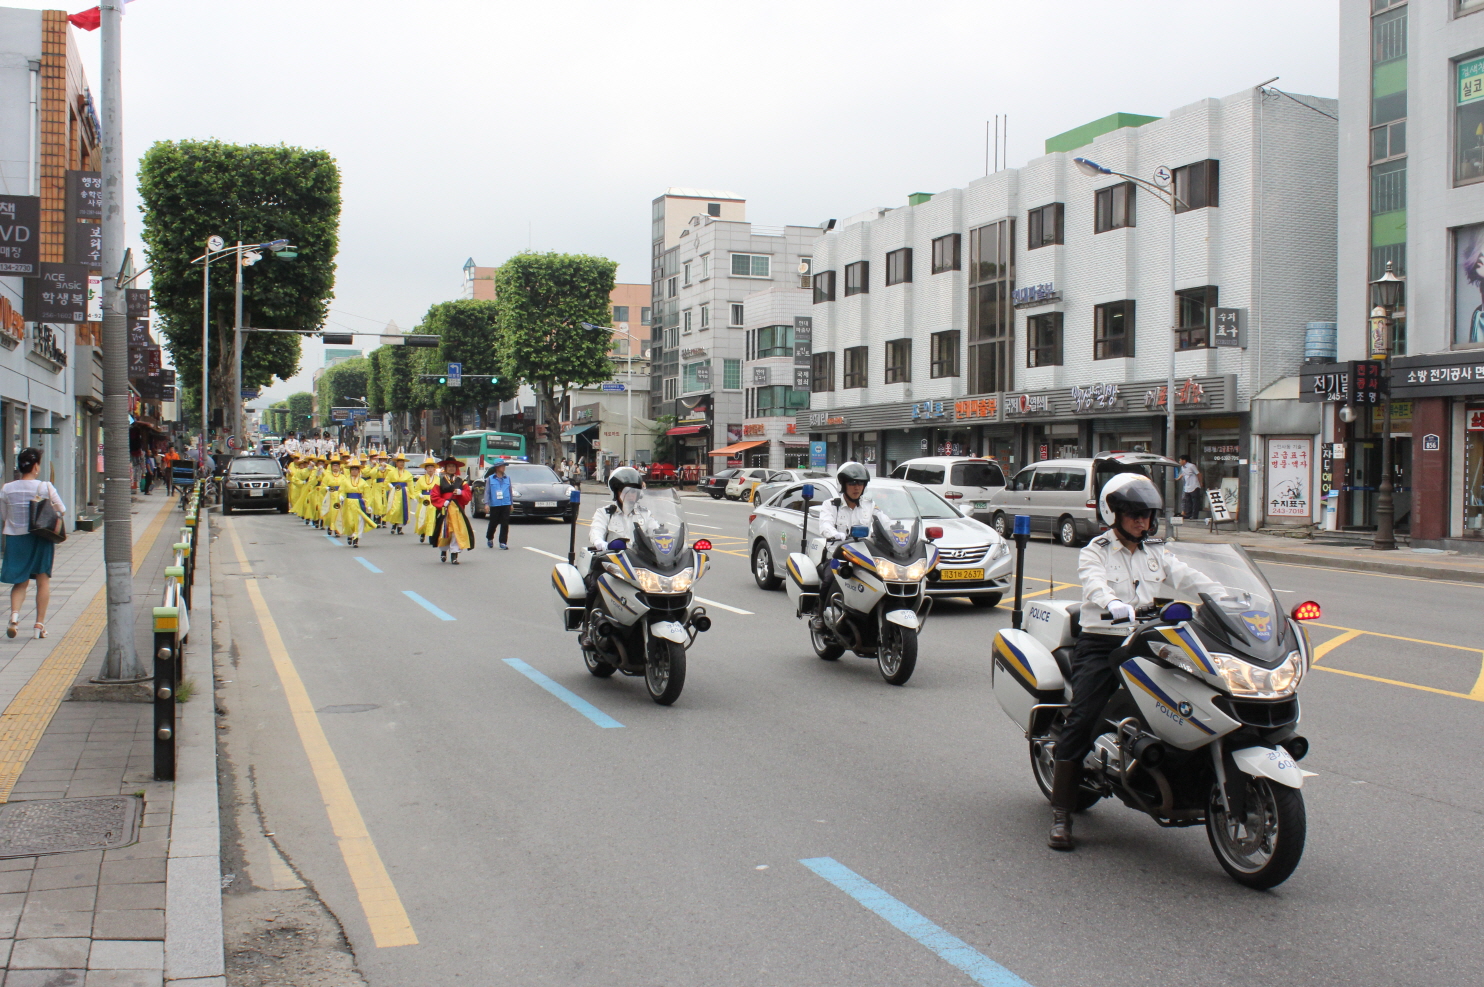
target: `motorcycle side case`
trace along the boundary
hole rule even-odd
[[[1035,706],[1064,705],[1064,678],[1055,659],[1046,646],[1028,632],[1006,628],[997,633],[992,643],[992,687],[997,700],[1008,716],[1024,730],[1030,731]]]
[[[586,602],[586,588],[577,567],[567,563],[559,563],[553,568],[552,581],[560,600],[559,609],[563,618],[563,622],[565,630],[575,630],[580,625]]]
[[[785,585],[789,600],[798,608],[800,604],[800,596],[807,595],[811,597],[808,609],[812,609],[813,597],[817,596],[820,584],[819,576],[814,563],[804,554],[795,552],[790,554],[786,562],[786,576]]]
[[[1080,600],[1039,600],[1026,603],[1023,627],[1050,651],[1074,645],[1075,639],[1072,633],[1072,612],[1080,607]]]
[[[1144,719],[1154,733],[1167,743],[1183,750],[1193,750],[1204,746],[1238,728],[1240,724],[1221,711],[1212,701],[1216,696],[1215,690],[1208,684],[1177,670],[1162,667],[1145,658],[1134,657],[1120,665],[1121,675]]]

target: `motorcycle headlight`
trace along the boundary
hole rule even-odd
[[[1226,654],[1212,652],[1210,656],[1231,695],[1245,698],[1268,699],[1284,698],[1296,690],[1304,674],[1304,664],[1299,651],[1293,651],[1282,664],[1273,669],[1266,669]]]
[[[635,569],[634,580],[641,590],[647,593],[666,595],[686,592],[694,582],[695,574],[694,568],[688,567],[672,576],[662,576],[650,570],[642,568]]]
[[[877,573],[883,580],[892,581],[905,581],[914,582],[922,579],[930,569],[932,565],[931,560],[927,558],[921,559],[909,565],[900,565],[885,559],[878,558],[874,560]]]

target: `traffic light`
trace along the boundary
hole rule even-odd
[[[321,338],[323,343],[333,345],[353,345],[354,339],[352,333],[337,333],[323,332]]]
[[[446,375],[437,377],[437,383],[440,385],[446,385],[448,379]]]

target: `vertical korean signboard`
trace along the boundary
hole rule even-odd
[[[811,389],[812,339],[812,317],[796,316],[794,320],[794,374],[793,389],[807,391]]]
[[[101,173],[94,171],[70,171],[66,172],[65,229],[65,251],[67,263],[86,265],[95,271],[101,267],[101,222],[103,214]]]
[[[1312,439],[1272,439],[1267,443],[1267,487],[1266,512],[1269,517],[1280,518],[1306,519],[1312,517],[1311,488],[1311,465]]]
[[[35,196],[0,195],[0,275],[34,277],[39,274],[40,256],[40,198]]]

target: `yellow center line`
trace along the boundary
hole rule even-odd
[[[1484,649],[1344,627],[1315,622],[1314,626],[1342,631],[1339,635],[1314,647],[1311,663],[1312,668],[1376,682],[1465,699],[1484,702],[1484,661],[1482,661],[1480,674],[1470,692],[1464,693],[1395,680],[1327,666],[1320,666],[1318,662],[1338,647],[1361,636],[1371,636],[1400,641],[1469,652],[1478,652],[1484,660]]]
[[[1312,658],[1312,663],[1316,664],[1331,651],[1351,640],[1363,635],[1363,631],[1350,629],[1314,647]]]
[[[289,654],[255,577],[244,581],[269,654],[282,685],[302,745],[307,756],[351,880],[354,885],[374,941],[378,948],[419,944],[399,896],[377,850],[304,685]],[[240,565],[249,565],[234,525],[227,527]]]
[[[0,802],[7,801],[47,727],[107,625],[107,585],[99,591],[0,715]],[[133,548],[133,573],[137,573],[172,512],[168,503],[161,507]]]

